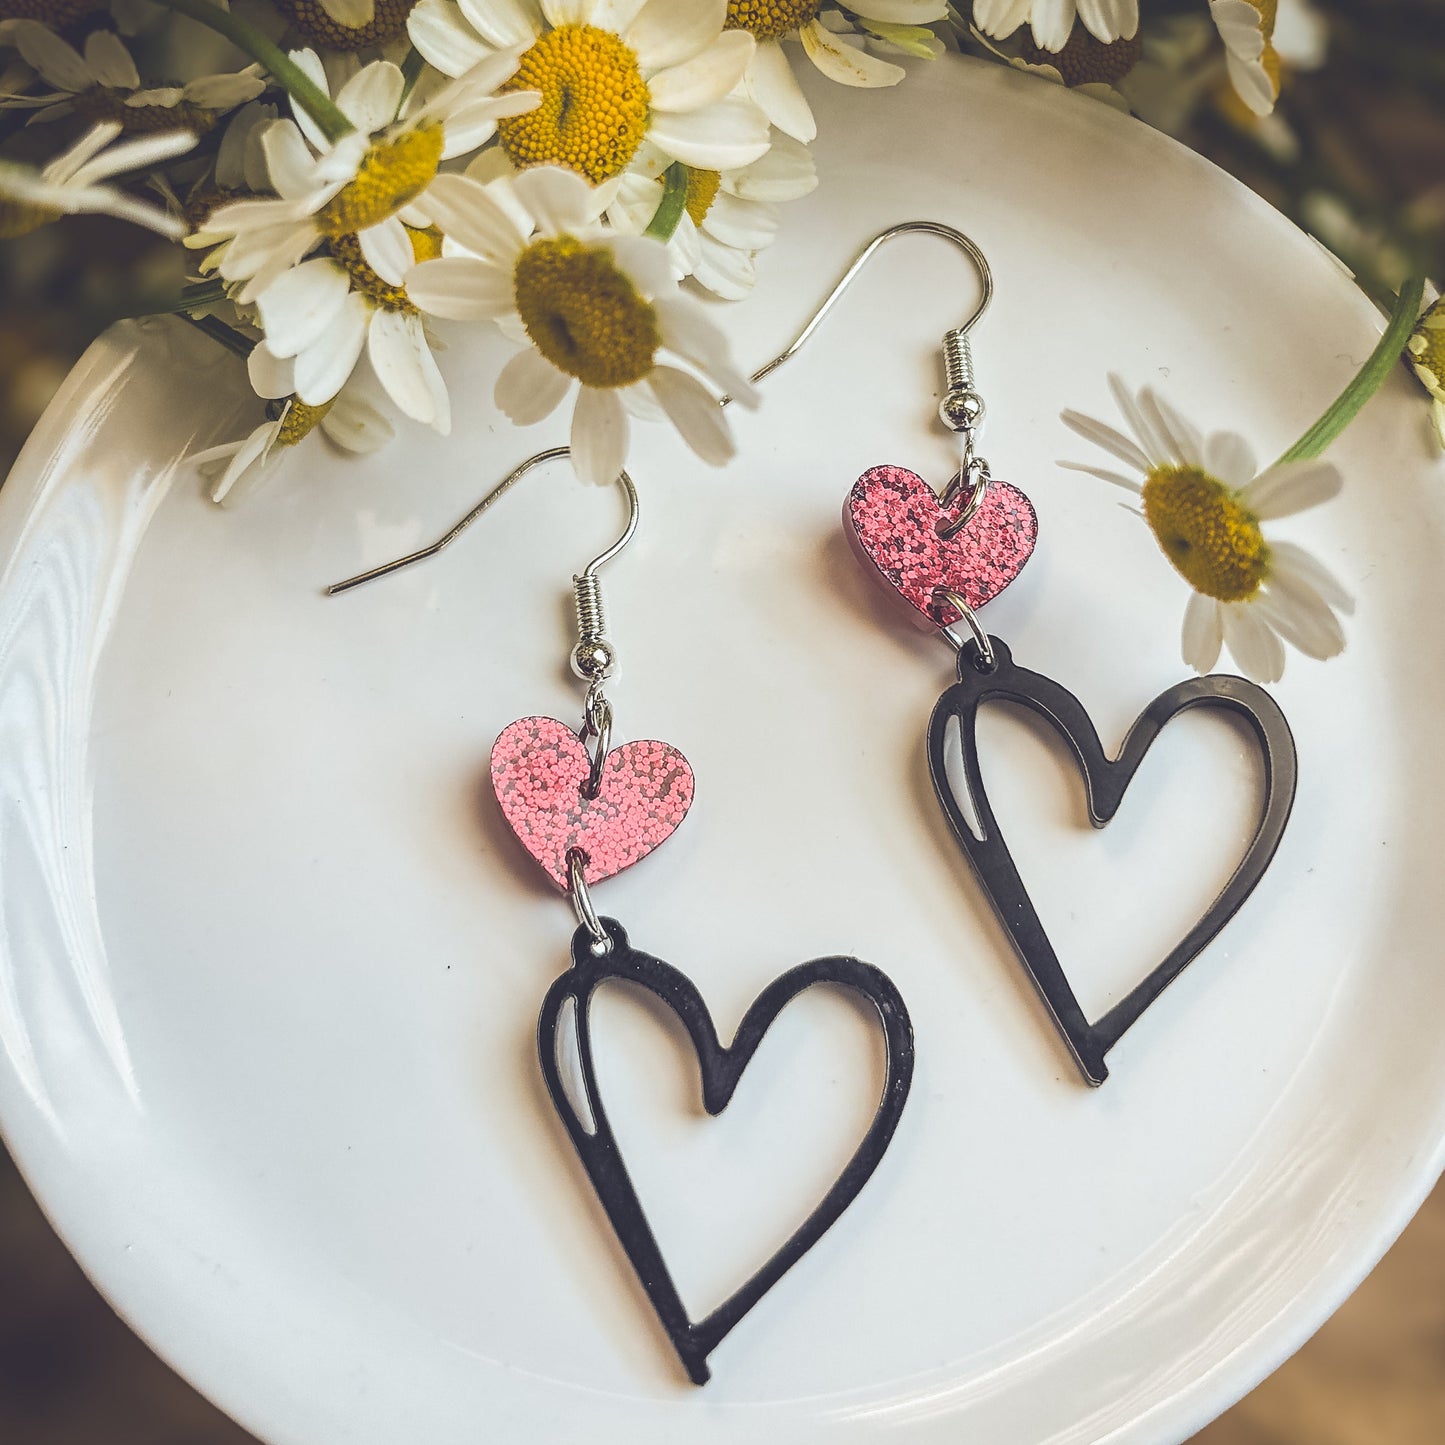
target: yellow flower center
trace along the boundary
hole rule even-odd
[[[371,268],[364,258],[358,237],[353,234],[330,239],[329,248],[331,255],[347,272],[351,280],[352,289],[364,295],[379,309],[411,315],[419,314],[418,308],[412,303],[403,287],[390,284]],[[441,234],[434,230],[419,230],[406,227],[414,258],[418,261],[433,259],[441,254]]]
[[[689,167],[687,171],[687,191],[685,206],[687,213],[695,225],[701,225],[716,199],[720,186],[721,177],[720,172]]]
[[[315,406],[306,404],[293,395],[287,404],[282,416],[279,430],[274,445],[282,447],[294,446],[308,435],[323,419],[334,404],[334,399]]]
[[[133,91],[108,87],[94,86],[76,95],[72,102],[74,112],[88,122],[111,121],[118,123],[129,133],[153,133],[177,129],[186,129],[202,135],[212,129],[218,118],[218,112],[181,101],[173,106],[157,105],[131,106],[124,103]]]
[[[793,32],[816,18],[821,8],[821,0],[729,0],[725,28],[746,30],[760,40],[778,39]]]
[[[1169,560],[1195,591],[1223,602],[1238,602],[1253,596],[1268,573],[1271,554],[1256,517],[1240,504],[1235,493],[1218,479],[1194,467],[1159,467],[1150,472],[1143,487],[1144,517]]]
[[[26,235],[61,217],[62,212],[52,208],[10,199],[0,196],[0,240],[10,240]]]
[[[514,277],[516,306],[529,336],[541,354],[562,371],[593,387],[621,387],[637,381],[649,373],[661,341],[655,310],[639,296],[630,279],[618,269],[610,253],[570,237],[537,240],[527,247],[517,262]]]
[[[517,71],[501,90],[536,90],[543,96],[539,105],[527,114],[502,118],[498,123],[501,142],[510,160],[519,168],[542,164],[562,165],[584,175],[595,185],[621,173],[635,153],[646,132],[650,95],[634,52],[613,32],[587,25],[568,24],[545,33],[522,55]]]
[[[421,194],[435,176],[443,154],[444,132],[439,125],[423,125],[404,132],[393,140],[374,143],[361,161],[356,177],[317,213],[316,220],[321,233],[335,239],[380,224]]]
[[[1420,381],[1437,400],[1445,401],[1445,304],[1437,300],[1421,317],[1408,343],[1411,363]]]
[[[418,0],[376,0],[373,21],[359,28],[343,25],[329,14],[320,0],[275,0],[276,8],[306,40],[323,49],[347,52],[383,44],[405,31],[408,18]]]

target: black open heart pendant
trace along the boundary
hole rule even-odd
[[[1089,716],[1080,701],[1052,679],[1016,666],[1005,644],[990,637],[995,663],[989,668],[976,642],[968,641],[958,655],[959,682],[942,694],[929,723],[928,752],[932,781],[948,822],[1088,1083],[1098,1086],[1109,1076],[1104,1056],[1243,905],[1269,866],[1290,815],[1296,787],[1297,757],[1291,731],[1278,705],[1258,686],[1238,676],[1214,675],[1182,681],[1154,698],[1132,725],[1116,760],[1106,756]],[[1019,703],[1044,717],[1070,744],[1084,777],[1090,821],[1100,829],[1114,817],[1142,759],[1163,727],[1180,713],[1196,708],[1219,708],[1244,718],[1257,740],[1263,761],[1265,790],[1259,825],[1235,872],[1198,922],[1134,989],[1095,1023],[1086,1019],[1030,899],[991,810],[980,772],[976,734],[977,709],[990,698]],[[955,793],[946,768],[948,725],[958,719],[964,769],[978,827],[976,833]]]
[[[693,1384],[709,1380],[708,1354],[821,1237],[852,1202],[877,1167],[893,1135],[910,1088],[915,1056],[911,1024],[902,998],[888,977],[875,967],[852,957],[823,957],[792,968],[768,985],[747,1011],[730,1046],[722,1047],[702,995],[688,978],[670,965],[630,947],[625,930],[613,918],[600,919],[612,946],[599,956],[585,927],[578,929],[571,944],[573,967],[554,982],[543,1003],[538,1026],[540,1064],[551,1099],[640,1282]],[[595,988],[610,979],[639,984],[674,1012],[687,1030],[698,1057],[704,1107],[714,1116],[726,1109],[742,1075],[775,1017],[800,993],[816,984],[835,983],[858,993],[877,1010],[886,1042],[886,1075],[879,1107],[860,1145],[823,1198],[794,1233],[748,1281],[702,1321],[689,1319],[637,1196],[599,1096],[591,1046],[589,1010]],[[561,1079],[557,1054],[558,1023],[567,1000],[574,1000],[577,1052],[589,1121],[580,1117]]]

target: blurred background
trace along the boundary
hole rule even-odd
[[[1217,34],[1204,0],[1142,0],[1142,42],[1123,52],[1077,33],[1058,58],[1032,50],[1020,36],[995,47],[1018,63],[1053,67],[1038,83],[1115,81],[1138,114],[1239,176],[1339,255],[1369,294],[1385,305],[1408,273],[1445,274],[1445,0],[1278,0],[1250,0],[1274,24],[1281,92],[1274,114],[1258,119],[1240,104],[1227,83]],[[8,1158],[0,1150],[0,1442],[11,1445],[243,1445],[252,1438],[215,1411],[149,1353],[97,1296],[52,1233]],[[1442,1186],[1361,1290],[1296,1358],[1197,1439],[1200,1445],[1436,1445],[1445,1439],[1445,1191]],[[179,248],[132,227],[84,216],[0,245],[0,476],[7,471],[29,430],[88,341],[119,316],[166,308],[186,280]],[[57,137],[24,126],[25,113],[0,110],[0,147],[6,157],[41,160],[54,153]],[[23,0],[0,0],[0,15],[38,13]],[[962,47],[985,53],[964,22]]]

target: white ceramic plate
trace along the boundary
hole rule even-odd
[[[973,304],[973,277],[946,245],[914,238],[883,252],[812,347],[767,383],[763,409],[736,417],[741,460],[713,474],[654,429],[634,452],[646,510],[638,541],[609,571],[620,737],[665,737],[688,752],[699,778],[694,815],[658,856],[598,891],[600,905],[701,985],[725,1035],[766,980],[810,955],[852,951],[891,971],[917,1021],[919,1073],[893,1149],[853,1209],[717,1351],[705,1391],[685,1385],[541,1094],[531,1038],[540,997],[565,963],[571,916],[506,833],[484,783],[492,738],[520,714],[574,715],[566,579],[619,525],[617,494],[582,490],[561,467],[531,478],[442,559],[335,601],[320,586],[426,541],[559,426],[520,433],[492,418],[489,391],[506,346],[465,343],[447,357],[459,422],[449,442],[416,433],[363,463],[308,446],[273,487],[233,514],[211,508],[180,454],[254,423],[235,361],[173,323],[117,329],[82,362],[0,497],[0,1121],[26,1175],[74,1252],[133,1326],[199,1387],[273,1445],[576,1441],[1178,1442],[1250,1387],[1314,1330],[1380,1256],[1437,1176],[1445,1130],[1445,977],[1440,969],[1442,510],[1419,398],[1401,375],[1339,447],[1347,497],[1287,529],[1338,568],[1362,600],[1343,660],[1293,661],[1277,692],[1299,739],[1301,793],[1277,862],[1239,917],[1115,1051],[1103,1091],[1080,1085],[945,830],[926,778],[922,736],[951,657],[880,601],[844,546],[837,513],[852,478],[880,460],[945,477],[951,440],[934,424],[938,336]],[[987,617],[1020,659],[1075,688],[1112,744],[1144,701],[1177,678],[1182,587],[1109,489],[1053,465],[1086,452],[1056,421],[1062,406],[1107,411],[1106,369],[1156,385],[1200,423],[1238,428],[1273,455],[1310,424],[1372,346],[1379,323],[1330,259],[1232,180],[1135,122],[1005,69],[945,63],[887,94],[816,93],[822,188],[790,211],[753,303],[723,315],[745,363],[773,354],[864,238],[902,217],[938,217],[970,230],[995,262],[999,297],[976,339],[994,469],[1032,493],[1043,523],[1035,560]],[[825,996],[785,1013],[722,1122],[701,1121],[685,1053],[645,1010],[604,994],[597,1007],[603,1083],[646,1204],[695,1312],[724,1295],[796,1222],[862,1130],[880,1064],[859,1015]],[[1035,730],[989,715],[983,730],[993,799],[1087,1007],[1096,1012],[1157,957],[1233,866],[1259,782],[1237,735],[1204,719],[1171,727],[1106,835],[1082,825],[1077,777]]]

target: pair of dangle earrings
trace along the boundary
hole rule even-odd
[[[490,778],[510,828],[577,913],[570,964],[544,995],[537,1027],[539,1063],[549,1096],[613,1230],[690,1380],[706,1383],[711,1352],[845,1211],[877,1169],[899,1123],[914,1071],[914,1033],[902,995],[880,968],[850,956],[821,957],[788,969],[750,1005],[730,1044],[722,1045],[701,992],[683,972],[636,947],[619,921],[596,912],[591,889],[654,851],[683,822],[693,802],[694,772],[678,749],[654,739],[612,745],[613,709],[607,690],[617,661],[605,628],[599,572],[635,535],[639,513],[636,489],[625,471],[617,479],[630,508],[624,533],[572,579],[579,637],[569,660],[584,689],[579,728],[550,717],[524,717],[505,728],[492,749]],[[1107,1078],[1106,1054],[1235,914],[1264,874],[1280,841],[1294,798],[1297,756],[1285,718],[1268,693],[1240,676],[1214,675],[1181,681],[1148,703],[1111,758],[1081,702],[1058,682],[1016,664],[1007,645],[984,629],[977,612],[1017,577],[1034,549],[1038,528],[1034,507],[1022,490],[995,478],[978,449],[985,407],[975,383],[970,334],[993,297],[991,269],[972,239],[942,222],[910,221],[890,227],[866,245],[786,351],[753,375],[758,382],[798,352],[876,249],[897,236],[922,233],[948,240],[973,260],[983,289],[971,318],[943,338],[946,386],[939,417],[961,440],[960,468],[940,493],[902,465],[873,466],[854,482],[842,506],[845,531],[864,569],[923,626],[938,630],[956,650],[956,681],[941,695],[926,729],[929,773],[948,825],[1086,1082],[1097,1087]],[[713,1116],[724,1111],[773,1019],[799,994],[820,983],[843,987],[863,999],[877,1016],[887,1052],[881,1099],[860,1145],[806,1220],[745,1284],[702,1320],[690,1319],[636,1193],[598,1090],[589,1012],[597,988],[615,980],[641,987],[679,1018],[697,1054],[704,1107]],[[982,780],[976,726],[979,709],[990,701],[1014,702],[1038,715],[1063,738],[1083,775],[1090,821],[1100,829],[1114,817],[1145,754],[1166,723],[1190,709],[1221,709],[1242,719],[1260,750],[1265,786],[1257,825],[1237,869],[1199,920],[1152,970],[1099,1020],[1088,1020],[1041,922],[995,818]],[[436,543],[329,588],[344,591],[441,552],[532,468],[568,454],[556,447],[523,462]],[[949,766],[955,728],[962,770]]]

